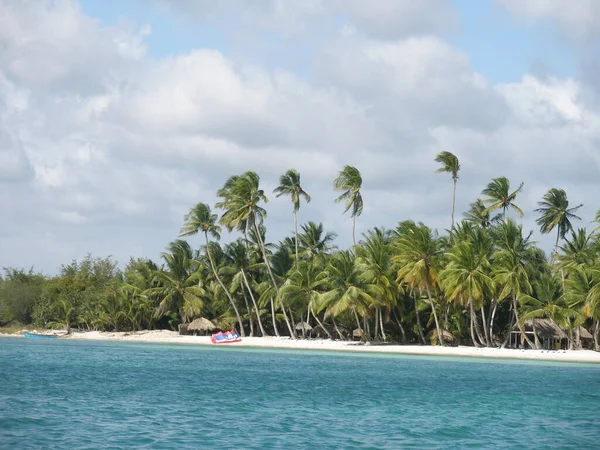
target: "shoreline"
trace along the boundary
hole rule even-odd
[[[261,348],[271,349],[310,350],[380,354],[426,356],[472,357],[479,358],[548,361],[559,362],[591,363],[600,364],[600,352],[589,350],[547,350],[484,348],[480,348],[468,346],[448,347],[392,344],[376,345],[361,344],[351,341],[332,341],[328,339],[296,340],[285,337],[244,337],[241,342],[220,345],[226,347]],[[147,330],[134,332],[101,332],[97,331],[81,332],[75,332],[59,339],[64,340],[89,340],[176,344],[199,345],[217,347],[210,342],[210,336],[183,336],[174,331],[162,330]],[[0,334],[0,337],[8,337],[23,338],[22,333]]]

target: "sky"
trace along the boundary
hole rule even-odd
[[[435,154],[445,150],[455,153],[462,164],[457,191],[457,219],[493,177],[507,176],[514,187],[525,184],[515,203],[526,213],[521,222],[543,249],[550,250],[555,237],[539,235],[534,209],[548,188],[565,188],[572,206],[583,204],[576,227],[588,227],[600,205],[600,4],[598,0],[419,0],[144,0],[0,0],[0,267],[31,268],[53,275],[63,265],[87,255],[112,257],[124,265],[131,256],[158,259],[168,243],[177,238],[185,214],[197,201],[215,205],[217,191],[229,176],[252,170],[258,173],[268,198],[268,241],[277,242],[293,232],[291,200],[272,194],[282,173],[295,167],[313,201],[302,205],[298,220],[322,222],[327,230],[338,233],[338,246],[350,245],[352,220],[335,198],[332,181],[346,164],[356,166],[363,175],[364,212],[357,220],[358,234],[376,226],[392,228],[405,219],[419,220],[443,233],[449,227],[452,195],[450,176],[436,173]],[[224,233],[224,242],[238,237]],[[201,240],[190,238],[196,248]]]

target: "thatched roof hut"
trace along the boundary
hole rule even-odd
[[[432,329],[432,330],[428,332],[426,337],[429,341],[431,345],[437,345],[438,341],[438,336],[437,329]],[[451,345],[455,343],[455,339],[453,335],[448,331],[446,330],[442,330],[442,338],[445,343]]]
[[[593,339],[593,337],[591,333],[585,328],[581,326],[577,328],[579,329],[580,340],[581,339]]]
[[[301,331],[310,331],[314,328],[311,325],[305,322],[300,322],[296,324],[295,329]]]
[[[353,333],[353,337],[359,337],[359,338],[363,336],[364,332],[362,329],[358,328],[356,329],[354,329],[352,335]]]
[[[214,330],[217,328],[212,322],[205,318],[198,318],[193,321],[187,325],[187,331],[193,333],[198,332],[202,332],[206,333]]]
[[[567,339],[567,335],[555,322],[550,319],[544,318],[538,319],[531,319],[524,322],[525,330],[529,331],[533,331],[534,328],[536,332],[539,339]]]

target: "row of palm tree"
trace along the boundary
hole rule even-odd
[[[421,222],[402,221],[394,229],[372,228],[356,238],[356,219],[363,213],[362,178],[358,168],[345,166],[332,183],[353,223],[351,249],[339,249],[333,244],[337,234],[325,231],[321,223],[299,221],[300,202],[312,200],[301,184],[301,176],[294,168],[282,175],[274,194],[291,198],[293,218],[293,235],[276,244],[268,243],[265,223],[267,196],[260,186],[260,177],[253,171],[230,177],[218,191],[216,205],[197,203],[185,216],[179,237],[204,236],[197,251],[181,238],[168,245],[161,268],[150,261],[135,263],[116,291],[126,305],[154,305],[153,320],[126,321],[135,311],[116,317],[114,327],[152,326],[185,324],[202,315],[225,327],[235,327],[241,335],[277,336],[304,337],[310,329],[323,336],[342,339],[353,337],[353,332],[365,340],[435,343],[441,345],[460,342],[480,346],[506,345],[515,331],[532,348],[540,344],[525,331],[525,323],[532,318],[549,318],[568,331],[571,346],[579,345],[579,326],[591,327],[598,346],[600,313],[600,232],[572,228],[580,205],[571,208],[564,190],[552,188],[539,202],[537,222],[542,234],[557,232],[555,248],[549,258],[507,213],[510,209],[520,218],[525,213],[515,204],[524,183],[513,190],[507,178],[494,178],[482,191],[482,198],[473,202],[461,221],[455,221],[455,198],[460,169],[458,158],[450,152],[442,152],[434,159],[442,165],[437,171],[451,174],[453,191],[450,233],[441,236]],[[219,244],[222,228],[238,235],[234,242]]]

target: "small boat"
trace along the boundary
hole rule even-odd
[[[211,342],[214,344],[227,344],[232,343],[241,342],[241,337],[233,330],[224,333],[220,332],[211,335]]]
[[[58,335],[52,334],[41,334],[33,333],[23,332],[23,334],[25,338],[36,339],[54,339],[58,338]]]

